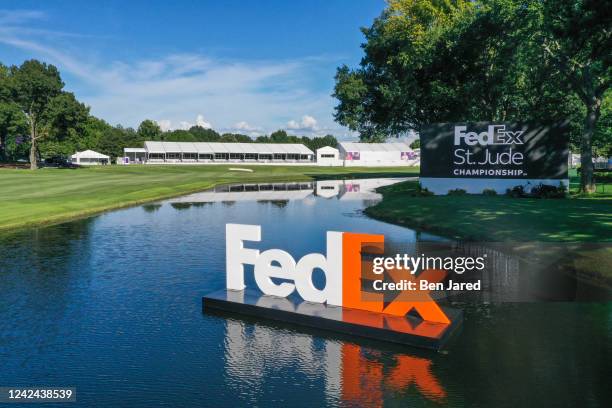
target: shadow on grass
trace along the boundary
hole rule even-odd
[[[421,197],[416,194],[417,182],[409,181],[379,189],[384,198],[380,203],[367,209],[366,213],[372,217],[395,223],[401,224],[458,239],[466,240],[572,242],[612,242],[612,200],[593,198],[543,199],[528,198],[518,199],[502,196],[491,197],[479,195]]]

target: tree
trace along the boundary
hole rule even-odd
[[[417,139],[415,140],[408,146],[412,149],[419,149],[420,147],[420,139]]]
[[[278,130],[276,131],[271,133],[269,137],[271,143],[288,143],[289,139],[289,137],[286,131],[284,130]]]
[[[37,166],[37,142],[42,138],[48,135],[48,120],[50,116],[48,112],[52,99],[60,95],[64,84],[56,67],[34,60],[28,60],[18,67],[11,67],[11,84],[13,92],[13,98],[22,111],[26,118],[30,135],[30,168],[34,170]]]
[[[247,135],[235,133],[226,133],[221,136],[220,141],[223,142],[249,143],[253,142],[253,139]]]
[[[220,136],[219,133],[212,129],[199,126],[194,126],[189,129],[189,133],[193,136],[195,141],[204,142],[216,142],[220,140]]]
[[[570,120],[570,143],[581,145],[584,167],[582,184],[585,191],[593,191],[591,154],[593,139],[599,140],[600,127],[596,125],[600,115],[602,99],[609,86],[610,76],[611,23],[605,4],[591,0],[572,0],[527,2],[516,0],[445,1],[431,0],[390,0],[386,9],[370,28],[362,29],[367,41],[363,44],[364,56],[358,68],[353,70],[345,66],[338,68],[334,96],[339,100],[334,117],[338,122],[360,132],[360,138],[367,141],[381,140],[390,135],[398,136],[411,129],[419,130],[424,124],[436,122],[479,121]]]
[[[9,159],[8,143],[11,136],[15,138],[19,133],[23,132],[27,129],[25,117],[17,104],[10,102],[0,102],[0,161]]]
[[[581,141],[581,190],[588,193],[595,191],[592,156],[593,140],[601,113],[601,108],[604,95],[609,88],[612,80],[612,72],[610,64],[612,57],[612,20],[609,13],[609,3],[592,0],[577,1],[573,0],[546,0],[543,7],[542,45],[566,79],[573,92],[580,98],[586,110]]]
[[[155,141],[160,139],[162,132],[160,127],[156,122],[152,120],[147,119],[142,121],[138,128],[137,133],[139,138],[143,141]]]
[[[47,133],[45,138],[40,141],[39,145],[41,154],[48,156],[61,155],[65,156],[70,154],[77,150],[81,146],[80,140],[83,134],[84,128],[89,116],[89,107],[77,101],[73,93],[63,92],[50,100],[49,105],[45,112],[43,119],[46,124]]]

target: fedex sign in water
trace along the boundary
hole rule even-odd
[[[521,185],[528,189],[541,183],[555,185],[568,183],[567,169],[569,151],[566,124],[560,123],[546,125],[521,123],[499,123],[479,122],[477,123],[445,123],[425,126],[420,133],[421,145],[421,156],[420,181],[424,187],[437,194],[444,194],[453,189],[464,189],[469,193],[480,193],[485,189],[493,189],[502,194],[508,188]]]

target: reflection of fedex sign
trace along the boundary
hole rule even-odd
[[[327,246],[326,255],[315,253],[306,255],[296,262],[290,254],[280,249],[270,249],[262,252],[256,249],[245,248],[244,241],[261,242],[261,227],[256,225],[226,224],[226,254],[227,288],[233,290],[245,290],[244,265],[253,265],[255,280],[259,288],[264,294],[281,297],[287,297],[295,291],[306,301],[388,314],[398,316],[403,316],[414,308],[424,320],[441,323],[450,323],[448,318],[433,299],[424,291],[413,297],[401,296],[389,303],[385,303],[382,294],[363,292],[361,286],[362,272],[370,270],[371,264],[362,261],[362,245],[368,245],[368,253],[383,253],[384,236],[357,233],[327,232]],[[313,272],[316,268],[325,272],[325,287],[321,289],[316,288],[313,282]],[[440,275],[434,271],[425,271],[422,275],[429,281],[441,280],[445,274]]]

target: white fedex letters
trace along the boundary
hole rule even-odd
[[[289,296],[296,289],[301,297],[307,301],[342,306],[342,232],[327,232],[327,256],[315,253],[306,255],[296,263],[292,256],[288,253],[279,249],[271,249],[261,252],[256,249],[244,248],[244,241],[260,242],[261,238],[261,227],[256,225],[226,224],[226,253],[227,289],[242,290],[246,287],[244,283],[244,264],[254,265],[255,280],[261,291],[268,295],[283,297]],[[316,288],[312,281],[312,273],[317,267],[325,273],[326,283],[323,289]],[[275,283],[272,278],[282,279],[286,282]]]

